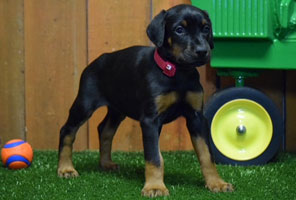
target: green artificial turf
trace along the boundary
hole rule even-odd
[[[74,153],[74,161],[76,168],[80,173],[80,177],[71,179],[66,179],[58,178],[56,174],[57,162],[57,152],[53,151],[35,151],[33,164],[29,168],[15,171],[7,169],[0,165],[0,199],[6,200],[10,199],[51,200],[70,200],[87,199],[85,200],[100,199],[120,199],[118,200],[129,199],[134,200],[147,198],[141,197],[141,192],[144,182],[144,162],[142,153],[113,153],[113,160],[121,166],[120,170],[115,172],[104,172],[98,169],[99,152],[84,152]],[[176,199],[181,200],[190,199],[215,200],[232,199],[245,200],[256,199],[261,200],[266,199],[270,200],[274,199],[279,200],[284,199],[291,200],[296,199],[296,155],[284,153],[279,155],[276,161],[263,166],[239,167],[232,166],[218,165],[218,169],[222,177],[227,181],[232,183],[235,187],[235,192],[229,193],[221,193],[215,194],[205,189],[204,183],[197,159],[193,152],[168,152],[163,154],[165,165],[165,182],[170,192],[170,196],[156,199]]]

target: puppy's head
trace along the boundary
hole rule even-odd
[[[147,28],[147,34],[151,41],[155,44],[162,56],[171,61],[182,66],[189,66],[193,67],[198,66],[202,66],[210,61],[211,51],[214,48],[211,22],[207,13],[201,9],[188,5],[178,5],[166,11],[161,11],[151,22]]]

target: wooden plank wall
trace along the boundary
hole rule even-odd
[[[152,45],[145,34],[146,27],[154,16],[162,10],[181,3],[190,3],[190,0],[114,0],[110,1],[102,0],[17,0],[13,1],[3,0],[0,3],[0,65],[1,69],[0,78],[0,146],[9,139],[16,138],[26,139],[36,149],[57,149],[60,128],[66,120],[69,109],[77,93],[80,75],[88,63],[104,52],[110,52],[133,45]],[[193,149],[185,125],[184,119],[180,118],[175,122],[164,126],[161,137],[161,150],[188,150]],[[142,141],[139,123],[127,118],[119,128],[114,140],[114,150],[135,151],[142,150]],[[98,149],[98,143],[97,126],[106,114],[106,108],[100,108],[84,126],[80,128],[75,145],[75,150],[92,149]],[[269,94],[279,107],[281,107],[283,92],[282,84],[284,76],[281,72],[268,72],[261,77],[247,82],[251,85],[261,89]],[[288,139],[287,146],[290,150],[296,151],[296,128],[293,121],[296,112],[294,103],[296,99],[295,90],[295,72],[287,74],[287,135]],[[215,71],[209,66],[197,69],[201,72],[201,81],[205,89],[205,101],[209,98],[216,89],[216,78]],[[222,78],[221,85],[225,88],[234,82],[228,78]]]
[[[25,87],[24,72],[25,68],[24,61],[24,25],[23,21],[24,9],[22,0],[18,0],[14,1],[0,1],[0,74],[0,144],[12,138],[25,138],[25,104],[24,97]]]
[[[296,113],[296,71],[287,71],[286,74],[286,99],[287,113],[286,118],[287,116],[286,123],[286,150],[296,152],[296,122],[295,124]]]
[[[53,0],[49,1],[45,0],[31,0],[25,2],[25,15],[24,19],[25,27],[26,74],[26,117],[27,139],[35,148],[40,149],[48,148],[52,149],[56,149],[59,135],[58,131],[66,119],[69,108],[77,92],[80,74],[87,63],[87,47],[86,42],[87,38],[86,11],[86,1],[66,0],[68,1]],[[83,149],[87,148],[87,127],[85,126],[80,129],[76,144],[77,149]]]

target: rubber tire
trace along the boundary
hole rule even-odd
[[[211,132],[209,136],[210,149],[215,161],[222,164],[241,165],[261,165],[265,164],[275,157],[279,150],[282,143],[284,131],[283,124],[282,116],[278,109],[271,99],[261,92],[255,89],[247,87],[235,87],[226,89],[214,94],[210,99],[205,106],[204,110],[204,114],[208,121],[210,128],[213,119],[217,111],[226,103],[233,100],[238,99],[247,99],[252,100],[263,106],[268,113],[271,119],[273,127],[273,135],[270,143],[266,150],[262,154],[255,158],[250,160],[244,161],[240,161],[231,159],[221,153],[216,147],[212,139]]]

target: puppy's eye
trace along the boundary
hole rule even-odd
[[[175,30],[176,34],[181,35],[185,33],[185,30],[182,26],[178,26]]]
[[[202,30],[202,32],[206,34],[210,33],[210,26],[209,25],[205,25]]]

